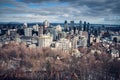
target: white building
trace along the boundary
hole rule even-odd
[[[75,50],[77,48],[78,36],[75,36],[72,40],[71,38],[72,46]]]
[[[43,26],[40,26],[38,30],[38,36],[39,36],[43,35]]]
[[[59,25],[58,25],[54,28],[59,32],[63,31],[62,30],[62,27]]]
[[[43,26],[46,28],[50,26],[50,25],[49,21],[45,20],[43,23]]]
[[[74,31],[72,30],[70,32],[72,36],[74,33]]]
[[[75,33],[76,34],[78,34],[78,30],[76,28]]]
[[[53,32],[53,40],[58,40],[58,33],[56,29],[54,29]]]
[[[32,28],[25,28],[24,31],[25,36],[32,36]]]
[[[65,51],[69,51],[72,47],[71,43],[68,39],[62,38],[60,40],[55,43],[55,48],[61,50]]]
[[[38,31],[39,25],[37,24],[35,25],[33,25],[33,29],[34,31]]]
[[[53,39],[51,36],[45,35],[41,35],[43,36],[38,37],[38,46],[41,47],[50,47],[51,44]]]
[[[27,22],[26,24],[25,22],[23,25],[24,28],[27,28],[28,26]]]
[[[19,34],[17,34],[15,40],[17,42],[21,42],[21,40]]]

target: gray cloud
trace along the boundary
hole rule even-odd
[[[110,11],[112,12],[113,10],[113,13],[118,13],[120,10],[120,5],[119,7],[120,1],[120,0],[20,0],[23,1],[25,3],[41,3],[46,2],[44,3],[49,2],[56,2],[54,1],[59,2],[66,2],[70,4],[70,5],[74,7],[78,7],[85,6],[85,5],[91,9],[91,10],[102,11],[103,10],[104,11],[108,11],[108,9],[112,9]]]
[[[43,19],[45,19],[40,17],[44,16],[47,20],[47,18],[52,18],[49,20],[55,19],[57,21],[61,20],[61,21],[66,19],[69,20],[81,20],[79,19],[87,20],[94,23],[94,21],[98,20],[98,22],[106,21],[110,21],[112,20],[114,22],[119,21],[119,18],[113,18],[115,17],[120,17],[120,8],[119,3],[120,5],[120,0],[18,0],[20,1],[12,0],[0,0],[0,6],[6,4],[10,4],[14,6],[14,7],[5,6],[1,7],[0,8],[0,17],[1,15],[0,21],[4,20],[8,18],[11,19],[13,18],[19,20],[19,17],[21,21],[21,19],[25,19],[29,21],[28,19],[41,20],[36,17]],[[50,2],[56,2],[60,5],[56,5],[52,7],[42,6],[43,3],[48,3]],[[39,5],[39,7],[37,8],[32,8],[28,5],[30,4]],[[69,5],[63,6],[59,3],[66,3]],[[30,17],[26,17],[27,15],[31,15],[29,14],[33,15]],[[9,17],[5,15],[9,15],[11,17]],[[110,15],[112,18],[109,18]],[[53,18],[51,17],[52,15],[53,17]],[[47,16],[46,18],[45,16]],[[21,15],[23,16],[20,16]]]

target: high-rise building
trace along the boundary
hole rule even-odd
[[[86,31],[88,32],[90,29],[90,23],[87,23]]]
[[[62,38],[58,41],[57,41],[55,45],[57,49],[65,51],[69,51],[72,47],[71,43],[68,39],[64,38]]]
[[[26,24],[25,22],[23,25],[24,28],[27,28],[28,26],[27,22]]]
[[[68,32],[69,30],[68,24],[66,19],[64,23],[64,28],[65,32]]]
[[[49,21],[45,20],[43,23],[43,26],[45,29],[49,27],[50,25]]]
[[[74,25],[73,30],[75,35],[75,32],[77,29],[76,25],[75,27]]]
[[[41,35],[43,36],[38,37],[38,46],[41,47],[50,47],[51,44],[53,39],[51,36],[45,35]]]
[[[83,28],[82,21],[80,21],[79,24],[79,31],[78,31],[81,36],[82,36]]]
[[[58,39],[58,31],[55,29],[54,28],[53,35],[53,40],[57,41]]]
[[[94,27],[92,26],[90,26],[90,31],[92,35],[94,32]]]
[[[32,36],[32,28],[25,28],[24,31],[24,35],[27,36]]]
[[[86,31],[88,32],[88,36],[87,45],[89,48],[90,44],[90,38],[91,34],[90,23],[88,23],[87,26]]]
[[[78,38],[76,35],[71,41],[72,42],[72,46],[75,50],[77,48],[77,44]]]
[[[76,29],[75,32],[75,34],[78,34],[78,29]]]
[[[37,24],[35,25],[33,25],[33,29],[34,31],[38,31],[38,29],[39,25]]]
[[[74,21],[71,21],[70,24],[70,30],[73,30],[74,26]]]
[[[62,30],[62,27],[59,25],[58,25],[54,28],[59,32],[63,31]]]
[[[98,27],[98,37],[100,35],[101,31],[101,27]]]
[[[82,20],[81,22],[80,20],[79,25],[78,31],[82,30],[83,26],[82,28]]]
[[[16,34],[15,39],[16,42],[21,42],[20,35],[18,34]]]
[[[38,35],[39,37],[43,35],[43,26],[40,26],[38,30]]]
[[[86,31],[86,21],[84,21],[83,27],[83,31]]]
[[[71,30],[70,33],[72,36],[74,34],[74,30]]]
[[[45,20],[43,23],[43,34],[47,34],[47,29],[50,25],[49,21]]]
[[[50,25],[49,21],[45,20],[43,23],[43,26],[46,28],[50,26]]]

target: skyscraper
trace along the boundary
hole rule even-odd
[[[38,35],[39,37],[43,35],[43,26],[40,26],[39,28]]]
[[[38,29],[39,25],[37,24],[35,25],[33,25],[33,29],[34,31],[38,31]]]
[[[71,21],[70,24],[70,30],[73,30],[74,26],[74,21]]]
[[[25,36],[32,36],[32,28],[25,28],[24,31]]]
[[[79,25],[78,31],[82,30],[82,20],[81,22],[80,20]]]
[[[28,26],[27,22],[26,24],[25,22],[23,25],[24,28],[27,28]]]
[[[50,26],[50,25],[49,21],[45,20],[43,23],[43,26],[46,28]]]
[[[86,29],[87,33],[90,29],[90,23],[88,21]]]
[[[65,32],[68,32],[69,30],[67,20],[65,20],[64,24],[64,28]]]
[[[23,26],[26,27],[29,25],[26,23],[25,22]]]
[[[88,23],[87,26],[86,31],[88,32],[88,36],[87,45],[89,48],[90,44],[90,40],[91,32],[90,27],[90,23]]]
[[[86,31],[86,21],[84,21],[83,27],[83,31]]]
[[[45,20],[43,23],[43,34],[46,34],[47,33],[47,29],[50,25],[49,21]]]

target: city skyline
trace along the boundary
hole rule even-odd
[[[50,22],[64,22],[64,20],[68,20],[69,21],[74,20],[75,22],[79,22],[80,20],[85,21],[92,23],[103,24],[120,24],[120,5],[119,7],[120,1],[116,0],[99,0],[101,1],[95,0],[74,0],[76,1],[70,0],[35,0],[0,0],[0,22],[41,22],[45,20],[47,20]]]

